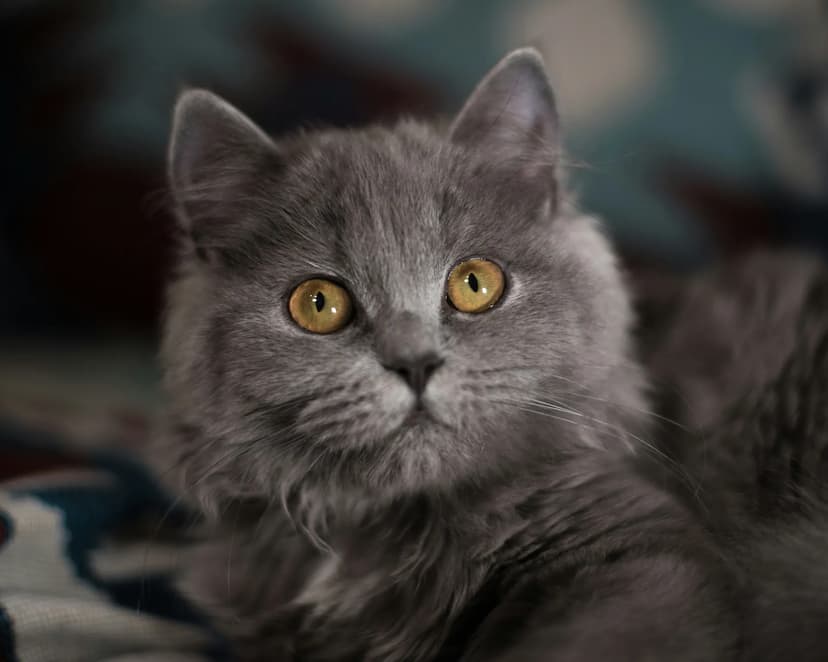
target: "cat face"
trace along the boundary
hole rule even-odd
[[[164,354],[174,433],[169,443],[189,489],[208,495],[281,497],[287,503],[317,499],[335,502],[357,494],[380,498],[426,489],[444,489],[524,464],[531,458],[599,441],[596,425],[584,425],[583,396],[601,396],[625,361],[629,311],[610,251],[591,221],[566,210],[557,181],[557,121],[550,90],[537,54],[521,50],[502,61],[480,84],[446,135],[413,121],[358,131],[321,131],[274,143],[234,109],[206,92],[186,92],[177,106],[170,162],[171,181],[186,239],[179,276],[171,288]]]

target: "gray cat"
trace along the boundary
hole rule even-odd
[[[576,211],[559,177],[559,121],[539,54],[525,49],[509,55],[480,83],[446,132],[412,120],[355,131],[324,130],[273,141],[231,106],[205,91],[187,91],[176,106],[170,157],[170,178],[183,236],[178,273],[170,288],[163,356],[170,409],[157,465],[210,518],[213,540],[192,557],[187,585],[196,602],[209,611],[242,660],[372,661],[667,660],[706,662],[733,659],[740,641],[730,574],[700,517],[641,461],[649,442],[645,378],[633,355],[631,306],[614,257],[595,220]]]

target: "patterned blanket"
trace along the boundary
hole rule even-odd
[[[7,407],[0,407],[0,662],[202,662],[223,659],[221,644],[207,629],[199,615],[175,589],[175,571],[192,517],[178,509],[160,492],[143,469],[124,452],[102,451],[102,447],[124,447],[136,442],[146,428],[141,420],[117,413],[92,437],[76,418],[63,415],[31,416],[19,409],[10,414]],[[111,436],[114,444],[104,444],[101,436]]]

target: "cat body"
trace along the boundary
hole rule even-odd
[[[432,660],[733,660],[739,637],[725,565],[697,515],[640,461],[648,434],[644,373],[633,355],[631,306],[614,257],[595,220],[574,210],[558,175],[558,117],[539,55],[526,49],[508,56],[481,82],[447,132],[413,121],[355,131],[326,130],[273,141],[234,108],[206,92],[189,91],[177,105],[170,154],[170,178],[183,236],[178,272],[170,288],[163,357],[169,402],[164,435],[154,461],[176,490],[206,513],[213,537],[189,562],[188,591],[223,630],[242,660],[349,660],[417,662]]]
[[[404,500],[359,522],[348,522],[340,538],[334,525],[327,543],[334,552],[318,551],[301,536],[271,532],[260,522],[248,528],[232,521],[192,570],[187,583],[200,604],[212,607],[248,660],[500,660],[547,659],[552,650],[559,659],[667,659],[690,660],[729,659],[737,644],[725,577],[691,514],[620,459],[581,457],[552,472],[523,473],[514,486],[429,501]]]
[[[828,384],[828,270],[820,258],[800,253],[761,253],[736,258],[694,279],[673,298],[673,310],[646,360],[661,392],[675,396],[668,413],[683,423],[686,433],[672,429],[665,449],[690,480],[692,490],[678,489],[728,559],[732,576],[741,588],[745,660],[816,662],[828,658],[824,630],[828,617]]]

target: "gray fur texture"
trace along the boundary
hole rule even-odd
[[[355,130],[323,130],[272,141],[236,110],[206,91],[187,91],[176,106],[170,157],[170,179],[182,232],[181,260],[170,290],[163,351],[169,407],[163,440],[154,460],[169,484],[208,514],[212,540],[192,557],[188,589],[230,638],[241,660],[270,660],[419,662],[429,660],[730,660],[736,643],[719,563],[691,509],[649,477],[636,460],[649,443],[643,372],[633,357],[630,303],[613,254],[596,221],[573,208],[559,176],[559,128],[553,98],[538,53],[524,49],[508,56],[480,83],[447,132],[413,120]],[[296,284],[316,275],[335,280],[349,291],[356,309],[352,323],[331,335],[314,335],[296,326],[287,311],[287,299]],[[501,265],[507,280],[505,295],[492,310],[475,315],[458,312],[446,302],[446,277],[453,266],[467,257],[484,257]],[[440,358],[420,398],[387,364]]]
[[[828,620],[828,335],[828,270],[819,258],[797,253],[756,253],[718,267],[682,288],[673,299],[674,310],[650,350],[650,370],[660,389],[671,401],[670,414],[684,423],[684,435],[673,429],[665,447],[693,487],[688,499],[730,565],[731,573],[740,587],[743,640],[742,660],[813,662],[826,660],[825,625]]]

